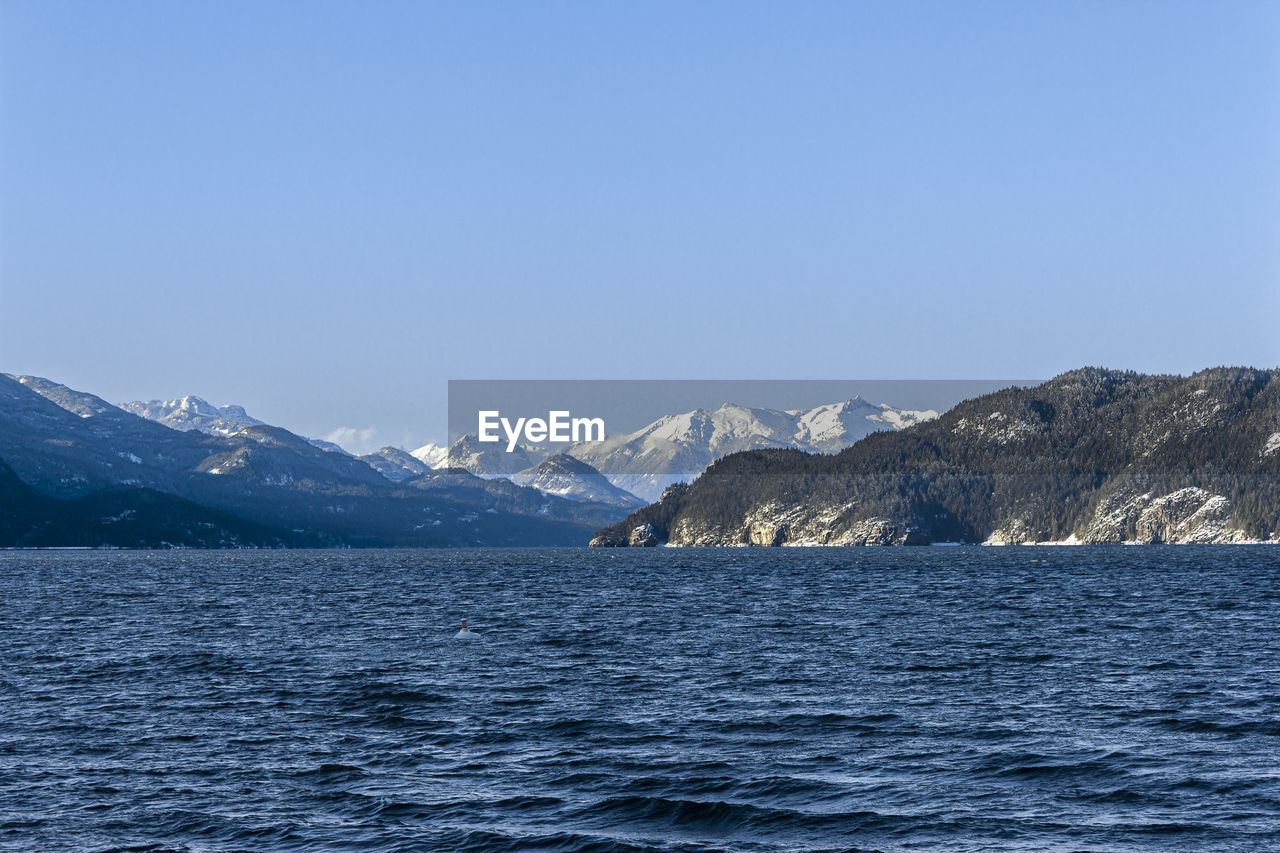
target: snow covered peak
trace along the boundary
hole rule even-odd
[[[172,407],[185,412],[218,415],[217,409],[201,398],[188,395],[171,402]]]
[[[437,445],[433,443],[429,443],[410,452],[410,455],[422,462],[429,468],[434,469],[445,467],[448,459],[448,448]]]
[[[385,477],[394,482],[401,482],[426,473],[432,469],[421,460],[401,449],[389,446],[382,448],[374,453],[358,457],[379,472]]]
[[[264,422],[248,415],[242,406],[234,405],[218,407],[197,396],[188,395],[172,400],[135,401],[122,404],[121,408],[131,413],[160,423],[173,429],[184,431],[199,431],[207,434],[229,436],[248,426],[264,426]]]
[[[934,410],[917,411],[897,409],[885,404],[873,404],[858,395],[842,403],[824,405],[798,414],[796,436],[797,445],[825,452],[839,450],[875,430],[888,427],[898,429],[938,417]]]

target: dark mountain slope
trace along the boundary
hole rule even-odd
[[[149,489],[114,486],[80,498],[64,500],[44,496],[23,483],[8,465],[0,459],[0,547],[60,546],[152,548],[179,544],[197,547],[300,546],[319,544],[315,538],[279,530]]]

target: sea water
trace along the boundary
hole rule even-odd
[[[0,552],[0,848],[17,850],[358,850],[981,851],[1280,850],[1280,548],[1254,547],[127,552]],[[464,617],[478,639],[454,639]]]

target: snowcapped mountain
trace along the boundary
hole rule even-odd
[[[433,443],[429,443],[410,452],[410,454],[431,469],[446,467],[449,450],[445,447],[440,446]]]
[[[578,501],[588,501],[626,507],[636,508],[644,505],[646,501],[614,485],[598,471],[587,464],[565,453],[559,453],[542,460],[537,466],[514,475],[510,479],[517,484],[531,486],[546,494],[559,496]]]
[[[197,431],[208,435],[231,436],[248,427],[270,425],[249,415],[243,407],[238,405],[215,406],[200,397],[189,395],[173,400],[134,401],[121,404],[119,408],[132,414],[183,432]],[[334,443],[314,438],[305,438],[311,445],[322,450],[352,456],[348,451]]]
[[[702,409],[664,417],[631,434],[610,437],[603,442],[574,444],[567,452],[601,471],[613,484],[649,500],[656,500],[670,484],[694,478],[718,458],[738,451],[771,448],[793,448],[809,452],[833,453],[876,431],[903,428],[938,417],[937,412],[902,410],[883,404],[872,404],[857,396],[849,401],[803,410],[782,411],[726,404],[713,411]]]
[[[358,457],[390,480],[398,483],[431,472],[432,467],[404,450],[387,446],[373,453]]]
[[[475,436],[464,436],[449,447],[443,467],[462,468],[482,477],[508,477],[535,466],[552,451],[545,446],[516,445],[512,452],[507,452],[505,442],[482,443]]]
[[[852,400],[836,404],[820,406],[807,411],[794,411],[787,414],[797,416],[797,427],[794,437],[797,447],[824,452],[834,452],[840,450],[873,431],[885,429],[900,429],[938,417],[938,412],[931,410],[917,411],[896,409],[887,405],[871,403],[856,395]]]
[[[263,426],[264,422],[248,415],[243,407],[236,405],[217,407],[198,397],[191,395],[172,400],[133,401],[121,404],[121,409],[180,431],[198,431],[207,434],[229,436],[248,426]]]

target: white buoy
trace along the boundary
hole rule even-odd
[[[454,636],[455,639],[468,640],[475,640],[480,638],[480,634],[477,633],[470,630],[467,625],[467,621],[464,617],[461,621],[461,628]]]

